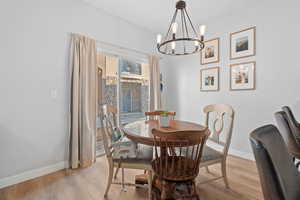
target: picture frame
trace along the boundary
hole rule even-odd
[[[236,32],[230,34],[230,58],[231,60],[255,56],[256,52],[256,28],[255,26]]]
[[[219,71],[220,68],[218,67],[212,67],[208,68],[202,69],[200,71],[200,91],[206,92],[207,91],[219,91],[219,86],[220,82],[219,77],[220,72]]]
[[[233,64],[230,65],[230,89],[231,91],[240,90],[255,90],[256,88],[256,62],[254,61],[250,61],[252,62],[245,62],[241,63]]]
[[[204,42],[205,46],[203,50],[201,52],[200,57],[200,61],[201,65],[209,64],[213,63],[217,63],[219,62],[220,54],[220,38],[215,38],[205,41]]]

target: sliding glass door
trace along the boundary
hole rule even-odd
[[[112,105],[118,109],[118,121],[120,125],[122,125],[136,121],[145,119],[145,112],[149,110],[149,93],[150,89],[149,86],[150,82],[149,75],[149,66],[146,60],[123,57],[101,52],[99,52],[97,57],[98,59],[98,67],[102,72],[100,77],[99,86],[102,88],[99,91],[99,107],[102,104],[108,104]],[[97,154],[100,155],[103,150],[101,144],[102,144],[101,129],[103,128],[98,126],[97,147]]]
[[[133,59],[129,59],[123,58],[119,56],[105,55],[105,65],[103,70],[104,74],[102,83],[103,91],[103,104],[110,104],[117,108],[119,112],[119,123],[123,125],[135,121],[144,119],[144,113],[149,110],[149,75],[148,64],[139,62]]]

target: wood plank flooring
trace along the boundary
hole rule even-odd
[[[0,190],[0,200],[102,200],[106,185],[108,169],[106,159],[107,158],[103,157],[98,159],[96,164],[89,168],[74,171],[68,170],[64,170],[15,185],[5,188]],[[230,156],[228,159],[228,172],[229,182],[231,189],[226,190],[222,179],[212,182],[204,184],[199,184],[199,183],[220,175],[220,166],[216,165],[209,168],[211,173],[209,174],[202,168],[197,179],[197,187],[201,200],[262,200],[263,198],[256,167],[254,162]],[[147,199],[147,189],[144,188],[126,187],[127,192],[122,192],[120,185],[112,185],[110,190],[108,200],[138,200]],[[143,171],[130,170],[126,170],[126,181],[134,182],[134,175],[141,173]],[[120,181],[120,173],[118,178]]]

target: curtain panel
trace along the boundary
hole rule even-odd
[[[97,75],[98,71],[97,69],[96,46],[95,40],[76,34],[72,34],[71,37],[70,57],[71,77],[71,95],[70,116],[71,120],[70,129],[70,168],[87,167],[91,165],[95,162],[96,155],[95,151],[96,141],[96,130],[97,102],[97,85],[98,81]]]
[[[150,109],[151,111],[162,108],[161,107],[161,101],[160,82],[160,73],[159,58],[156,56],[149,56],[149,60],[150,76]]]

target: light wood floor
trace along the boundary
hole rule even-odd
[[[19,184],[5,188],[0,190],[0,200],[102,200],[107,178],[107,163],[105,157],[99,158],[96,164],[89,168],[73,171],[61,171],[42,177],[38,178]],[[246,200],[263,199],[257,171],[254,162],[241,159],[234,157],[229,157],[228,162],[228,172],[229,182],[231,189],[226,191],[222,179],[217,181],[212,182],[205,184],[198,184],[198,189],[201,200]],[[133,187],[127,187],[127,192],[121,192],[121,188],[120,185],[112,185],[110,190],[108,199],[113,200],[138,200],[147,199],[147,190],[143,188],[136,189]],[[214,177],[220,174],[220,166],[216,165],[209,168],[211,173],[212,174],[207,174],[205,170],[201,169],[197,182],[201,182]],[[140,174],[142,171],[126,170],[126,180],[133,182],[135,174]]]

